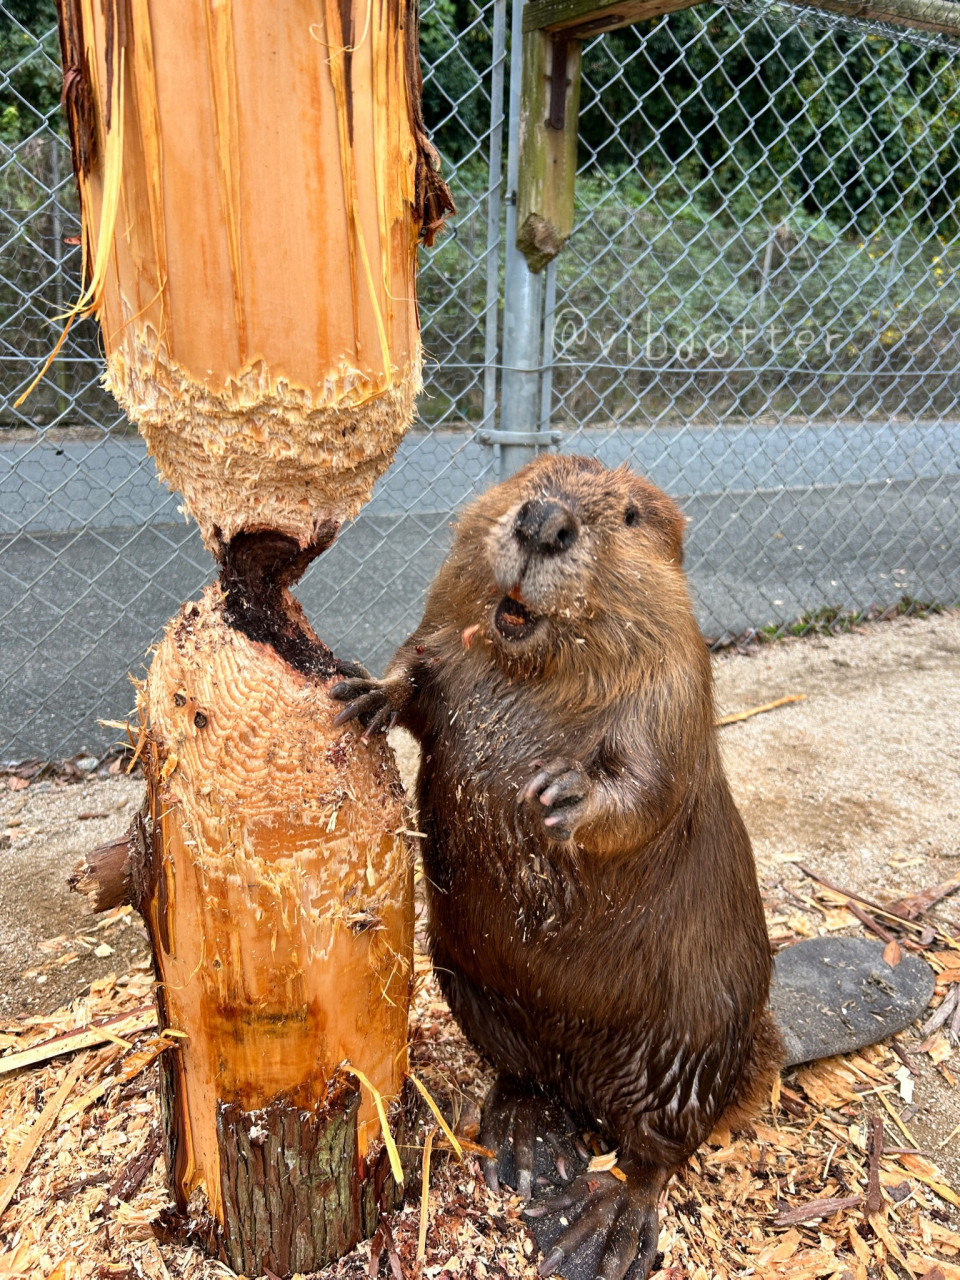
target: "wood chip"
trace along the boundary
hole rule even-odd
[[[107,1196],[107,1203],[129,1201],[138,1190],[151,1171],[162,1150],[162,1136],[159,1126],[155,1125],[142,1149],[137,1156],[125,1165],[110,1187]]]
[[[775,1220],[775,1225],[780,1226],[794,1225],[822,1218],[827,1218],[838,1212],[861,1206],[864,1202],[863,1196],[858,1195],[843,1198],[829,1197],[812,1201],[805,1205],[798,1206],[782,1212]]]
[[[913,919],[930,909],[934,905],[948,896],[960,889],[960,875],[949,880],[899,900],[890,907],[891,911],[898,913]]]
[[[780,1086],[777,1111],[768,1105],[744,1135],[721,1126],[664,1191],[659,1244],[663,1280],[893,1280],[914,1276],[960,1280],[957,1228],[943,1225],[942,1212],[960,1201],[933,1160],[887,1126],[882,1151],[872,1138],[871,1111],[886,1119],[885,1099],[900,1113],[901,1058],[887,1046],[801,1067]],[[82,1277],[164,1280],[150,1225],[168,1201],[161,1160],[157,1158],[159,1121],[155,1074],[144,1071],[170,1040],[143,1036],[131,1051],[116,1043],[135,1034],[119,1020],[136,1016],[152,990],[152,972],[134,969],[125,981],[99,984],[71,1007],[6,1025],[3,1043],[18,1053],[52,1043],[64,1052],[66,1037],[106,1029],[112,1034],[95,1040],[77,1082],[22,1178],[5,1215],[4,1269],[13,1275],[78,1280]],[[455,1026],[422,948],[415,956],[416,992],[411,1023],[411,1068],[436,1098],[443,1114],[461,1115],[463,1163],[450,1159],[448,1140],[435,1129],[418,1204],[391,1217],[392,1235],[379,1234],[369,1260],[390,1261],[390,1280],[400,1275],[428,1280],[534,1280],[537,1263],[516,1197],[490,1195],[483,1180],[476,1124],[470,1117],[489,1086],[491,1074]],[[68,1067],[49,1060],[0,1077],[0,1112],[8,1136],[0,1146],[17,1152],[34,1121],[36,1089],[51,1096]],[[197,1280],[222,1280],[219,1264],[173,1242],[162,1246],[169,1274]],[[865,1199],[874,1186],[869,1166],[876,1155],[880,1207],[868,1226]],[[934,1035],[945,1038],[952,1012]],[[356,1257],[343,1273],[361,1274]],[[55,954],[70,950],[71,940],[64,937]]]
[[[882,1206],[882,1198],[879,1177],[879,1164],[883,1151],[883,1122],[879,1116],[872,1116],[871,1123],[869,1150],[868,1185],[866,1205],[868,1215],[873,1215],[879,1213]]]
[[[435,1126],[428,1133],[425,1140],[422,1161],[422,1180],[418,1244],[416,1256],[418,1260],[424,1258],[426,1253],[426,1238],[428,1226],[430,1166],[432,1145],[437,1130]]]
[[[150,1005],[109,1018],[98,1024],[91,1024],[72,1031],[64,1032],[50,1039],[26,1049],[0,1057],[0,1075],[43,1063],[56,1057],[82,1049],[95,1047],[118,1039],[126,1047],[130,1047],[129,1041],[122,1038],[157,1027],[156,1006]]]
[[[86,1064],[87,1055],[83,1054],[74,1061],[54,1095],[47,1101],[41,1113],[21,1145],[11,1159],[9,1171],[0,1185],[0,1218],[2,1218],[12,1199],[29,1164],[46,1134],[56,1121],[63,1105],[83,1071]]]
[[[940,1259],[936,1259],[907,1251],[907,1260],[913,1270],[922,1276],[922,1280],[930,1280],[931,1272],[939,1272],[945,1280],[960,1280],[960,1267]]]

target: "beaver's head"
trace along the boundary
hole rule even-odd
[[[581,666],[588,650],[591,661],[622,662],[625,654],[666,641],[679,625],[686,631],[692,622],[681,566],[684,517],[670,498],[624,466],[612,471],[590,457],[544,455],[473,504],[460,520],[454,554],[464,591],[458,602],[458,623],[469,623],[470,641],[477,632],[506,660],[529,668],[545,658],[568,659]]]

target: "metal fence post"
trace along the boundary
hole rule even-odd
[[[506,53],[506,0],[494,0],[493,16],[491,86],[491,119],[489,141],[487,231],[485,260],[486,288],[484,319],[484,370],[482,427],[492,429],[496,426],[499,335],[499,270],[500,221],[503,181],[502,168],[503,100]]]
[[[535,456],[539,448],[554,441],[540,434],[540,398],[542,342],[542,276],[531,271],[516,244],[516,226],[523,41],[522,20],[523,0],[513,0],[511,22],[511,64],[510,77],[503,342],[500,429],[483,433],[485,443],[500,444],[499,475],[501,479],[513,473]]]

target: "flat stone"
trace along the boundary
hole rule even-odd
[[[851,1051],[879,1042],[913,1023],[925,1010],[934,992],[934,975],[929,965],[914,953],[903,950],[899,964],[891,966],[883,959],[884,944],[866,938],[822,937],[791,944],[776,955],[770,1005],[787,1050],[786,1067]]]

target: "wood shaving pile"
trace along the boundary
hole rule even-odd
[[[762,1116],[742,1135],[718,1130],[668,1187],[661,1208],[660,1258],[662,1280],[724,1280],[752,1275],[790,1280],[960,1280],[960,1196],[937,1165],[937,1151],[919,1151],[903,1116],[918,1056],[925,1053],[950,1085],[951,1016],[921,1036],[787,1072]],[[167,1203],[158,1130],[157,1055],[172,1049],[151,1018],[152,974],[146,966],[96,982],[86,996],[48,1016],[26,1018],[1,1028],[0,1054],[20,1055],[60,1035],[59,1055],[11,1069],[0,1056],[0,1203],[0,1275],[62,1280],[209,1280],[234,1274],[194,1248],[158,1243],[151,1227]],[[432,1143],[424,1257],[417,1258],[421,1223],[421,1185],[414,1178],[403,1210],[370,1242],[322,1273],[328,1278],[391,1274],[394,1280],[442,1276],[533,1280],[538,1259],[517,1198],[489,1194],[475,1153],[480,1103],[492,1076],[460,1034],[441,998],[427,958],[420,953],[411,1034],[411,1066],[468,1143],[463,1164],[455,1161],[439,1128]],[[960,949],[924,952],[939,975],[932,1014],[960,990]],[[814,885],[809,899],[834,927],[854,922],[834,893]],[[780,916],[769,922],[778,941],[809,931],[809,924]],[[124,907],[96,924],[105,940],[126,923]],[[960,1133],[944,1134],[941,1146],[960,1141]]]

